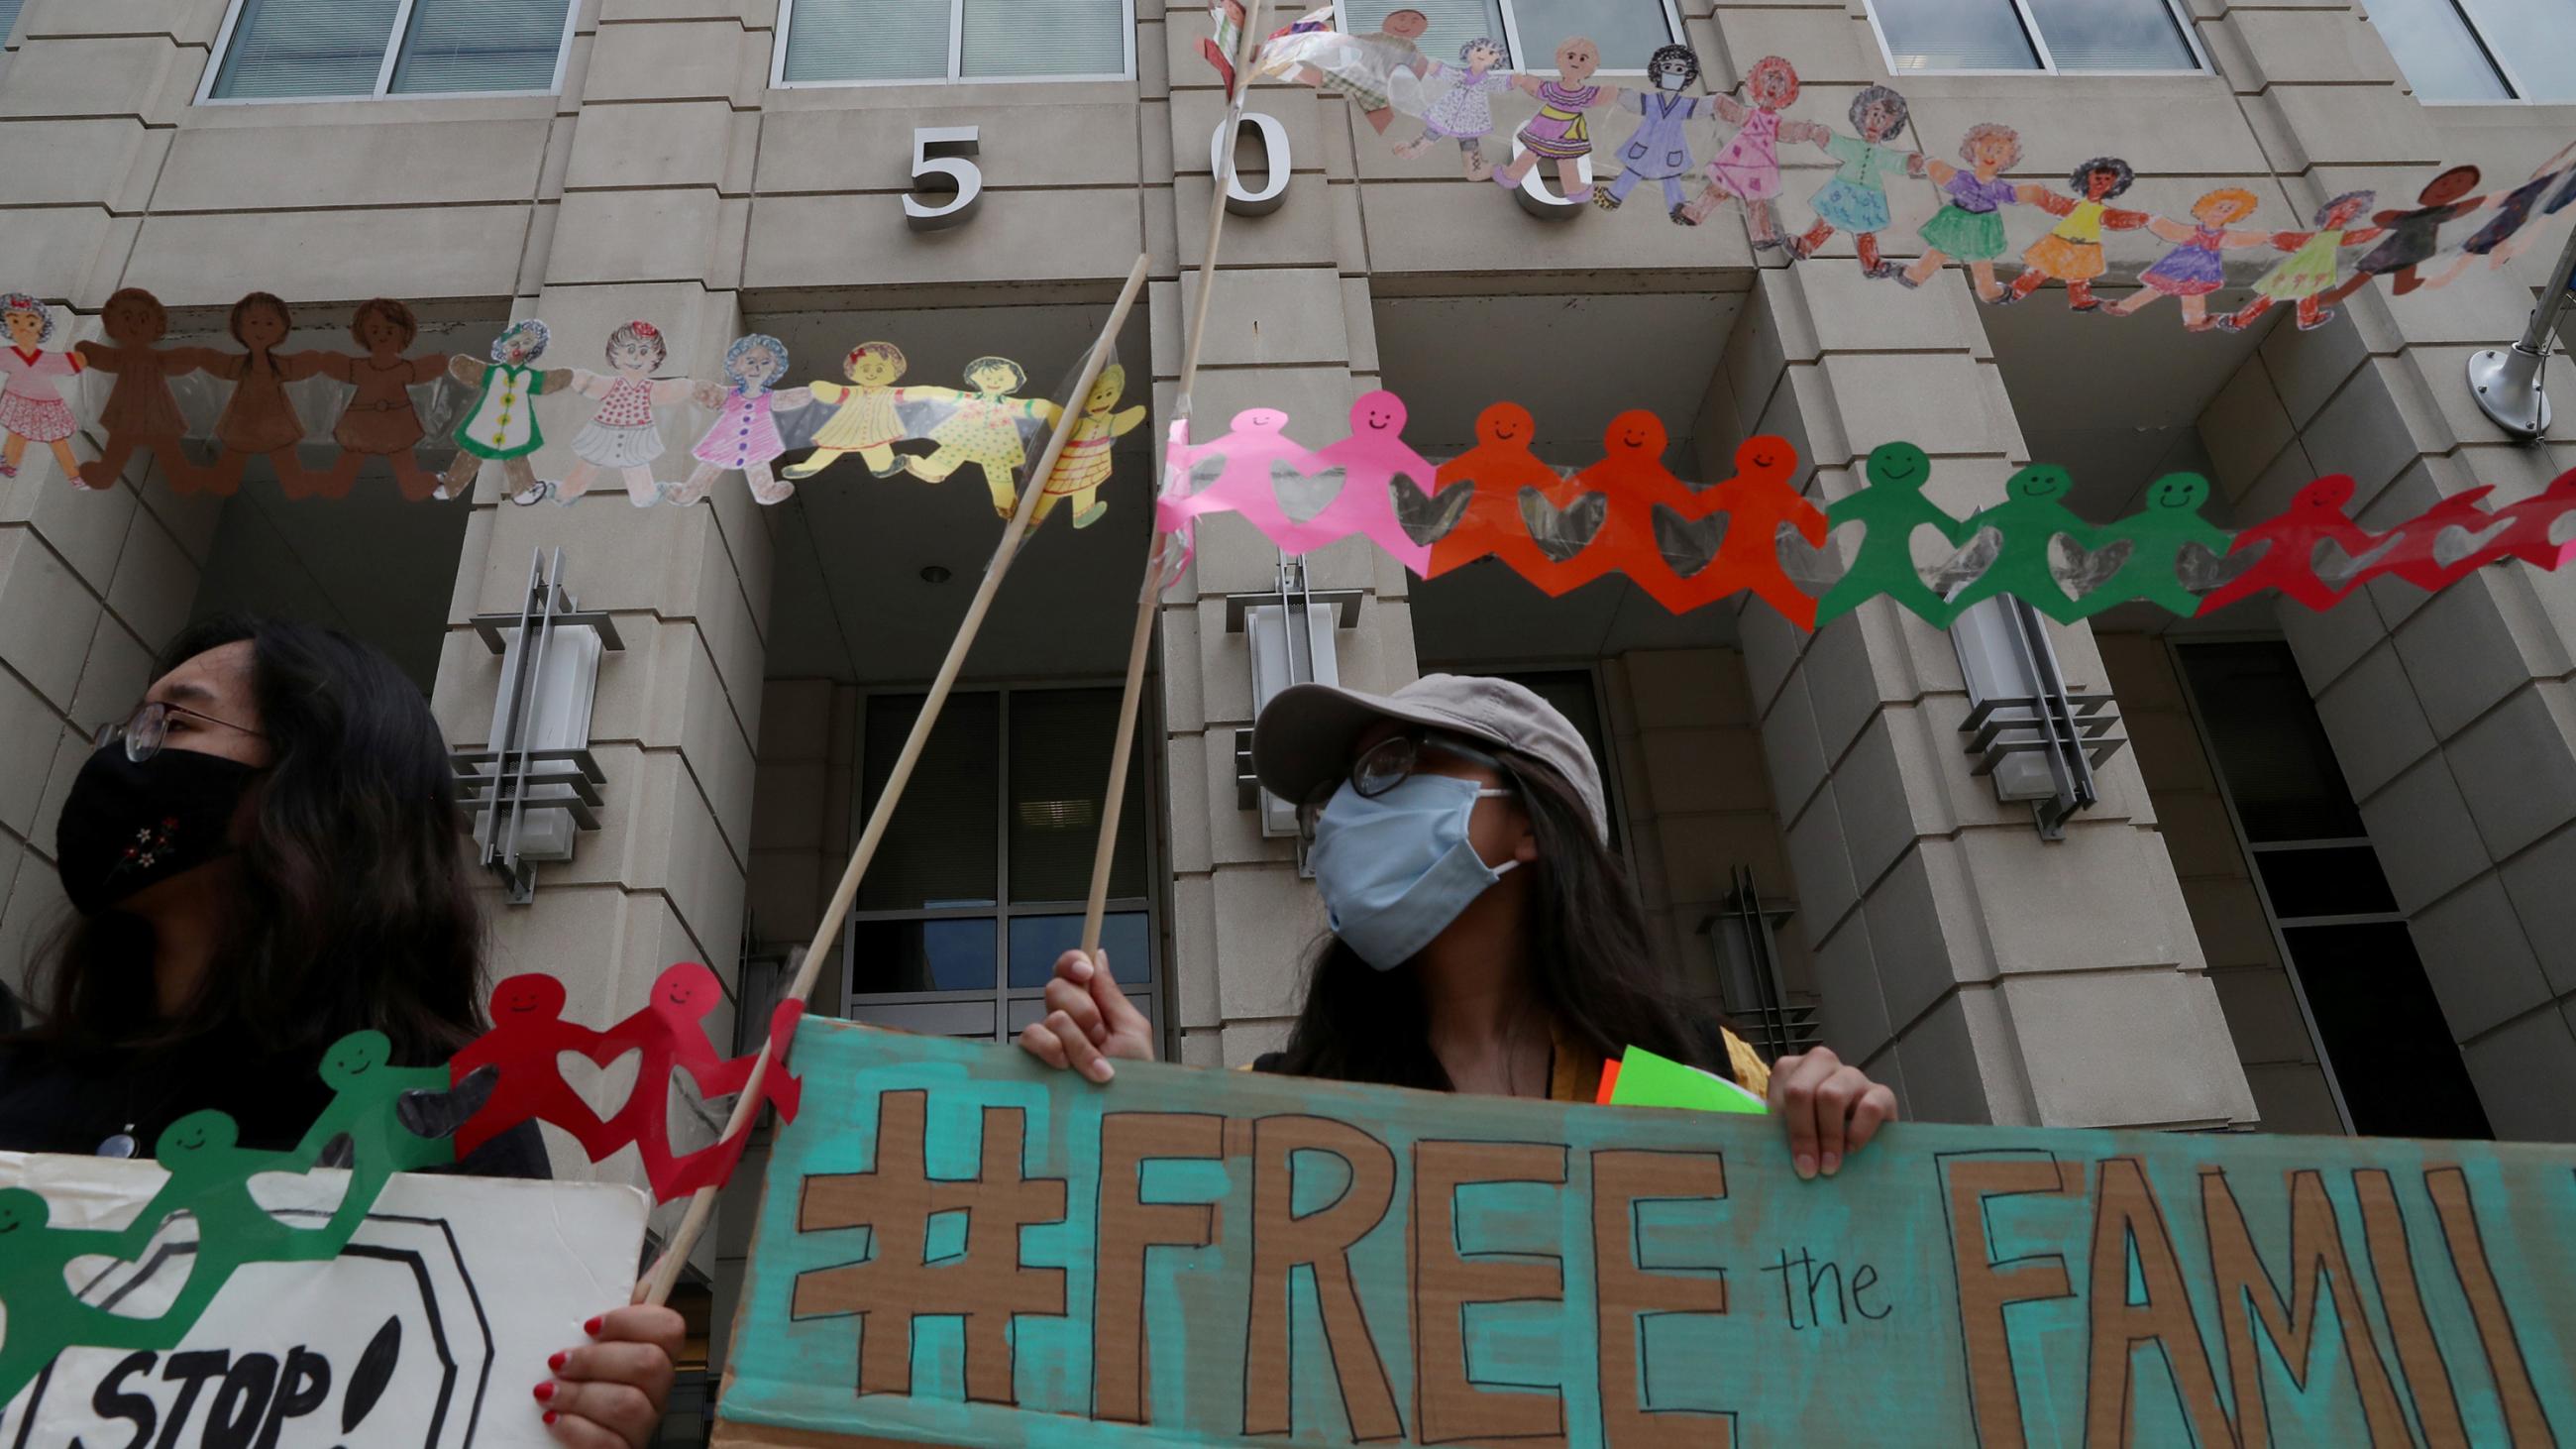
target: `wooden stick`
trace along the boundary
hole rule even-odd
[[[810,997],[829,949],[852,906],[859,887],[1002,580],[1026,536],[1030,520],[1102,369],[1114,351],[1116,338],[1144,285],[1150,257],[1140,254],[1082,368],[1048,442],[1030,478],[867,821],[860,838],[783,1000]],[[684,1216],[642,1290],[640,1301],[657,1305],[666,1302],[689,1255],[711,1218],[717,1187],[697,1188]],[[771,1060],[771,1047],[765,1041],[723,1131],[726,1138],[749,1129],[761,1106],[763,1082]]]
[[[1080,949],[1096,961],[1103,931],[1106,901],[1124,793],[1141,707],[1144,669],[1161,603],[1162,578],[1168,535],[1155,529],[1132,633],[1117,729],[1087,898]],[[1258,37],[1268,0],[1250,0],[1235,60],[1238,84],[1230,101],[1222,167],[1215,172],[1201,272],[1175,399],[1175,419],[1186,427],[1192,415],[1194,389],[1212,298],[1227,196],[1238,174],[1234,143],[1252,84],[1251,62],[1259,47]]]

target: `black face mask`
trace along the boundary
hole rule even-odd
[[[56,837],[58,871],[70,902],[83,916],[100,914],[149,886],[215,859],[232,849],[227,838],[239,800],[259,770],[240,762],[192,750],[165,748],[140,764],[130,761],[121,740],[98,749],[80,769],[61,812]]]

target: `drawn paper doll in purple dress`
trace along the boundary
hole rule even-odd
[[[1881,278],[1897,275],[1897,268],[1881,259],[1877,233],[1890,225],[1891,211],[1883,176],[1910,173],[1920,162],[1919,154],[1883,144],[1888,137],[1904,130],[1910,115],[1905,97],[1890,88],[1873,84],[1856,93],[1847,112],[1857,135],[1848,137],[1819,126],[1818,146],[1839,163],[1836,173],[1810,200],[1817,219],[1809,230],[1790,244],[1791,255],[1801,261],[1811,256],[1839,228],[1853,234],[1859,266],[1866,277]]]
[[[752,333],[733,341],[723,365],[729,386],[722,395],[719,417],[691,451],[698,464],[685,483],[664,490],[669,501],[686,506],[706,499],[717,477],[726,470],[743,472],[752,497],[761,504],[777,504],[794,493],[794,484],[775,477],[771,464],[785,450],[773,413],[802,409],[813,400],[808,389],[775,390],[774,385],[788,368],[788,350],[776,337]]]
[[[56,380],[77,375],[88,363],[81,352],[45,350],[42,346],[57,331],[51,308],[28,293],[0,295],[0,323],[5,323],[7,344],[0,353],[0,428],[7,435],[0,445],[0,477],[15,477],[29,442],[45,445],[54,455],[66,478],[83,485],[80,466],[68,442],[77,426]]]
[[[1780,112],[1795,102],[1802,86],[1792,63],[1778,56],[1765,56],[1754,64],[1744,80],[1746,99],[1740,102],[1726,96],[1712,98],[1715,111],[1738,129],[1706,166],[1703,194],[1682,211],[1684,221],[1697,226],[1722,202],[1731,198],[1745,207],[1755,248],[1782,246],[1773,204],[1782,191],[1778,146],[1805,142],[1821,144],[1829,134],[1823,127],[1784,118]]]
[[[599,407],[570,444],[577,461],[560,483],[541,484],[536,497],[522,495],[513,502],[530,503],[543,496],[566,506],[585,494],[592,481],[605,471],[618,474],[634,507],[647,507],[661,500],[662,492],[650,466],[665,450],[656,409],[695,397],[703,406],[717,405],[718,389],[685,378],[656,380],[651,374],[667,361],[668,345],[658,328],[648,321],[629,321],[612,332],[604,352],[613,373],[605,375],[574,369],[571,390],[599,400]]]
[[[1895,276],[1900,285],[1913,289],[1930,279],[1948,257],[1966,262],[1978,298],[1989,303],[2000,299],[2003,289],[1994,276],[1993,264],[2007,249],[2007,237],[1999,210],[2020,200],[2019,187],[1999,175],[2019,163],[2022,152],[2020,139],[2013,127],[1984,121],[1968,128],[1957,153],[1969,166],[1964,170],[1936,158],[1918,157],[1912,165],[1945,191],[1944,206],[1918,230],[1926,250],[1913,266]]]
[[[2161,216],[2150,218],[2145,227],[2159,237],[2177,245],[2140,275],[2140,290],[2106,310],[2110,315],[2129,316],[2165,296],[2176,297],[2186,330],[2206,331],[2217,325],[2206,313],[2207,297],[2225,285],[2223,249],[2269,245],[2269,232],[2230,230],[2231,224],[2253,214],[2260,202],[2254,193],[2239,187],[2223,187],[2205,193],[2193,203],[2191,227]]]
[[[2375,192],[2365,189],[2334,196],[2317,211],[2312,232],[2279,232],[2270,237],[2271,246],[2290,254],[2254,284],[2255,297],[2239,311],[2216,319],[2220,331],[2241,332],[2277,303],[2294,303],[2299,330],[2314,330],[2336,315],[2323,301],[2337,289],[2341,276],[2341,249],[2369,243],[2382,235],[2379,227],[2352,229],[2353,225],[2375,202]]]
[[[1599,65],[1599,48],[1589,39],[1574,37],[1561,41],[1556,51],[1557,79],[1542,82],[1530,74],[1514,78],[1516,86],[1539,99],[1539,112],[1517,133],[1525,153],[1493,173],[1492,179],[1506,190],[1517,190],[1528,173],[1544,160],[1554,162],[1562,192],[1570,199],[1581,194],[1583,165],[1592,152],[1587,111],[1617,103],[1619,88],[1588,83]]]
[[[1472,181],[1488,180],[1494,168],[1483,152],[1482,141],[1496,129],[1489,97],[1514,89],[1513,77],[1495,71],[1505,58],[1501,43],[1490,37],[1477,37],[1459,47],[1459,65],[1431,62],[1425,81],[1447,85],[1423,112],[1424,132],[1418,139],[1395,146],[1396,154],[1407,159],[1418,159],[1443,140],[1453,140],[1460,150],[1465,177]]]
[[[1676,43],[1658,48],[1648,62],[1650,88],[1620,95],[1617,105],[1640,114],[1640,124],[1616,152],[1622,166],[1618,176],[1605,185],[1596,185],[1591,196],[1595,205],[1606,210],[1616,209],[1641,180],[1659,183],[1669,217],[1684,225],[1682,179],[1696,168],[1686,126],[1695,117],[1713,113],[1713,97],[1684,94],[1701,76],[1701,65],[1693,49]]]

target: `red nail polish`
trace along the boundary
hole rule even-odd
[[[534,1386],[533,1395],[538,1401],[550,1401],[556,1392],[558,1386],[554,1383],[550,1381],[540,1383]]]
[[[568,1353],[564,1351],[558,1351],[549,1356],[548,1363],[550,1370],[560,1371],[565,1365],[568,1359]]]
[[[548,1410],[542,1416],[542,1423],[549,1426],[555,1423],[559,1415],[554,1411]]]
[[[603,1317],[596,1316],[589,1319],[584,1325],[584,1331],[591,1336],[596,1336],[601,1330],[604,1321]]]

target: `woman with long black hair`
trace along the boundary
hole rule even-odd
[[[1604,1061],[1633,1046],[1716,1073],[1766,1097],[1783,1122],[1798,1175],[1831,1174],[1897,1112],[1893,1094],[1823,1047],[1767,1065],[1711,1013],[1662,988],[1648,954],[1641,906],[1609,839],[1609,821],[1597,768],[1572,723],[1525,688],[1498,678],[1430,675],[1388,697],[1307,684],[1282,692],[1256,721],[1253,762],[1265,787],[1296,802],[1332,930],[1315,956],[1305,1001],[1284,1050],[1259,1058],[1255,1069],[1346,1081],[1573,1101],[1593,1101]],[[1075,951],[1060,958],[1046,992],[1049,1015],[1022,1032],[1020,1045],[1041,1060],[1108,1082],[1115,1058],[1152,1059],[1152,1030],[1100,964]]]
[[[477,1034],[486,938],[465,865],[445,741],[419,690],[381,653],[334,630],[280,621],[220,620],[192,627],[170,646],[143,701],[124,720],[105,726],[61,807],[56,864],[75,915],[38,953],[30,1027],[0,1039],[0,1150],[128,1156],[147,1151],[172,1119],[208,1107],[231,1115],[245,1149],[293,1149],[331,1096],[316,1070],[326,1046],[353,1030],[383,1031],[398,1065],[435,1065]],[[589,1321],[591,1342],[554,1356],[534,1396],[558,1440],[575,1446],[644,1445],[658,1426],[683,1325],[669,1309],[622,1306]],[[481,1147],[457,1168],[478,1175],[544,1177],[548,1163],[532,1125]]]

